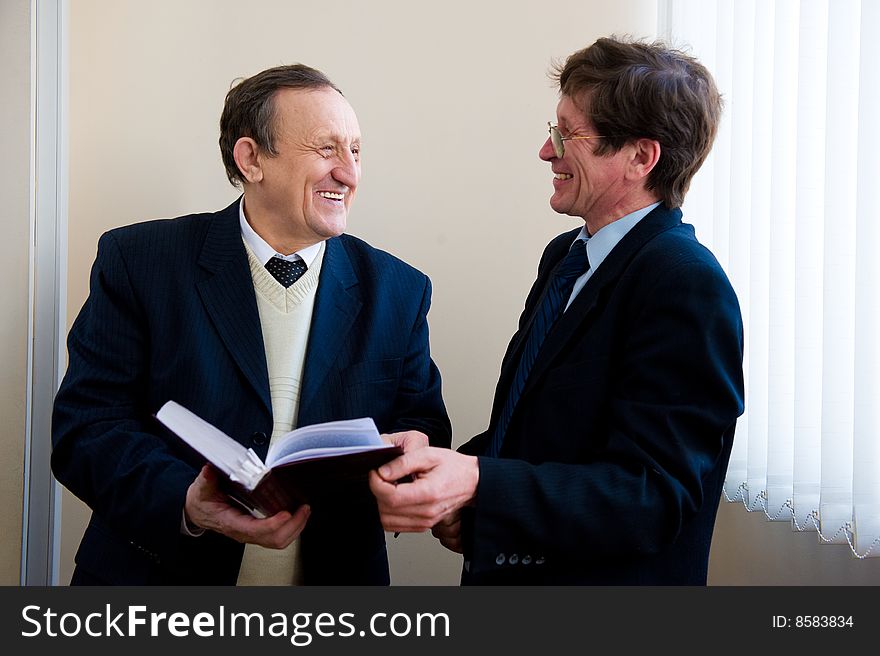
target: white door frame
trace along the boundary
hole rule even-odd
[[[21,585],[58,585],[60,545],[60,488],[50,472],[52,402],[65,368],[68,188],[68,159],[69,11],[68,0],[31,0],[31,92],[30,223],[31,229],[29,287],[27,408],[22,519]]]

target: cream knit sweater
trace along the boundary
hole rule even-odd
[[[296,426],[303,369],[314,305],[325,248],[323,244],[313,263],[297,282],[285,289],[265,268],[245,243],[255,290],[267,361],[274,426],[270,443]],[[268,549],[252,544],[246,545],[237,585],[295,585],[302,581],[298,550],[299,539],[283,550]]]

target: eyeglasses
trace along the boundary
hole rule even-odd
[[[583,140],[605,138],[605,136],[594,135],[588,136],[569,136],[563,137],[560,132],[557,125],[548,122],[548,125],[551,143],[553,147],[557,158],[561,158],[564,156],[565,150],[564,142],[568,140]]]

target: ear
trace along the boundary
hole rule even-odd
[[[259,148],[255,141],[249,137],[241,137],[236,142],[233,149],[233,157],[238,168],[247,183],[253,183],[260,182],[263,178],[263,173],[259,158]]]
[[[659,160],[661,149],[660,145],[658,141],[645,138],[640,138],[631,143],[632,153],[627,170],[627,178],[636,181],[642,180],[648,176]]]

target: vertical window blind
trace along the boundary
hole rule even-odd
[[[876,0],[660,0],[660,36],[665,42],[692,53],[712,71],[725,101],[724,115],[713,152],[694,180],[684,206],[685,220],[695,225],[699,239],[715,253],[737,290],[745,326],[746,413],[739,420],[725,486],[727,501],[741,501],[748,511],[763,510],[771,521],[789,521],[795,531],[816,532],[823,542],[849,544],[856,557],[880,556],[880,159],[880,5]]]

